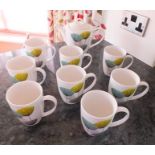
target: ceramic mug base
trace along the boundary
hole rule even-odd
[[[22,124],[28,127],[34,126],[38,124],[39,123],[41,119],[37,120],[39,119],[35,119],[28,121],[24,121],[19,119]]]
[[[77,97],[79,98],[75,98],[70,100],[63,100],[66,104],[70,104],[70,105],[79,103],[81,98],[82,97]]]

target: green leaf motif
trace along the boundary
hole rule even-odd
[[[131,96],[135,91],[135,88],[130,88],[128,89],[123,91],[122,93],[127,97]]]
[[[88,129],[92,130],[96,130],[98,128],[96,126],[88,121],[84,118],[82,116],[82,120],[84,124]]]
[[[68,64],[73,65],[78,65],[80,62],[80,58],[76,58],[78,59],[75,59],[69,62]]]
[[[105,60],[106,63],[109,68],[114,68],[112,67],[118,66],[123,62],[123,58],[119,58],[113,61],[109,60]]]
[[[66,96],[72,96],[74,94],[71,90],[61,87],[60,88],[61,92]]]
[[[109,68],[112,68],[116,65],[110,60],[105,60],[106,63]]]
[[[19,73],[17,74],[16,74],[14,78],[18,81],[25,81],[28,77],[28,73]]]
[[[42,51],[40,48],[35,48],[37,49],[33,49],[31,52],[31,55],[34,57],[39,57],[41,55]]]
[[[73,33],[74,34],[71,34],[72,39],[76,42],[78,42],[82,40],[82,39],[81,35]]]
[[[119,98],[128,97],[132,95],[135,91],[135,88],[130,88],[125,90],[121,92],[120,91],[115,89],[115,88],[110,89],[112,90],[112,94],[116,97]]]
[[[22,116],[29,116],[33,113],[34,109],[34,106],[27,106],[29,107],[25,107],[17,110],[16,113]]]
[[[123,58],[119,58],[115,60],[114,63],[115,65],[119,65],[123,62]]]
[[[98,128],[103,128],[107,126],[111,121],[111,119],[107,120],[106,120],[95,123],[95,126]]]
[[[84,83],[80,83],[76,85],[71,88],[71,91],[75,93],[79,92],[83,87]]]
[[[82,116],[82,120],[84,124],[88,129],[92,130],[96,130],[97,129],[106,127],[111,121],[111,119],[98,122],[94,124],[91,123],[84,118]]]
[[[88,31],[86,31],[80,34],[83,39],[85,39],[89,38],[90,34],[90,32]]]
[[[67,64],[74,65],[79,65],[80,61],[80,58],[76,58],[78,59],[75,59],[69,62],[63,61],[61,61],[61,64],[64,65],[69,65]]]
[[[123,98],[124,96],[124,94],[118,90],[114,89],[116,88],[111,88],[111,89],[113,96],[115,96],[117,98]]]
[[[61,92],[66,96],[71,96],[75,93],[77,93],[82,89],[84,84],[82,83],[80,83],[74,86],[70,89],[64,88],[65,87],[60,87]]]

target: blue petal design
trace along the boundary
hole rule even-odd
[[[29,56],[33,56],[32,57],[34,56],[30,53],[32,52],[27,52],[28,57]]]
[[[112,94],[117,98],[123,98],[124,96],[124,94],[123,93],[119,91],[114,88],[110,89],[112,90]]]
[[[13,112],[16,116],[18,118],[22,118],[23,116],[14,111]]]
[[[108,60],[105,60],[106,63],[109,68],[113,68],[115,65],[112,61]]]
[[[60,89],[65,96],[72,96],[74,94],[71,90],[61,87],[60,88]]]
[[[88,129],[92,130],[96,130],[97,129],[95,125],[91,123],[84,118],[82,116],[82,120],[84,124]]]
[[[20,82],[15,78],[13,76],[12,81],[14,83]]]
[[[67,65],[68,63],[69,62],[61,61],[62,66],[63,65]]]
[[[71,34],[72,39],[76,42],[78,42],[82,40],[82,37],[78,34],[72,33],[74,34]]]

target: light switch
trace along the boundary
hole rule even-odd
[[[121,21],[121,26],[122,28],[127,30],[140,36],[144,36],[144,34],[146,30],[148,24],[149,18],[133,12],[129,11],[124,11],[123,14],[122,23]]]

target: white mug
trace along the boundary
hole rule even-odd
[[[71,23],[69,23],[63,27],[62,26],[61,31],[63,38],[63,39],[66,43],[68,45],[75,45],[80,46],[86,53],[87,51],[87,50],[97,45],[104,40],[104,36],[102,36],[102,38],[98,41],[96,43],[92,43],[93,38],[96,31],[101,30],[102,30],[102,28],[95,26],[93,26],[87,23],[80,21],[75,21]]]
[[[126,59],[129,58],[131,60],[129,64],[125,67],[123,68],[128,68],[132,65],[133,61],[133,57],[130,55],[125,55],[127,54],[126,50],[123,49],[113,45],[110,45],[104,48],[103,57],[103,71],[105,75],[110,76],[111,72],[115,69],[117,68],[121,68],[123,65]]]
[[[56,98],[50,95],[43,96],[43,90],[41,86],[37,82],[31,81],[24,81],[15,84],[8,89],[6,93],[6,99],[10,107],[17,117],[24,125],[28,126],[32,126],[40,122],[41,118],[49,115],[53,113],[55,110],[57,106],[57,102]],[[44,102],[45,100],[49,100],[53,102],[54,103],[54,107],[51,109],[45,112],[44,111]]]
[[[134,72],[131,70],[123,68],[121,68],[113,70],[110,77],[109,88],[108,87],[109,93],[110,93],[115,97],[118,102],[125,102],[129,100],[134,100],[140,98],[146,94],[149,90],[149,84],[147,82],[143,81],[141,81],[139,76]],[[141,86],[145,86],[146,87],[144,91],[139,94],[135,95],[137,88]]]
[[[6,68],[9,74],[12,78],[14,82],[18,82],[28,80],[37,81],[37,72],[40,72],[42,74],[43,78],[41,82],[38,83],[42,84],[45,81],[46,77],[46,73],[42,68],[38,67],[36,67],[36,64],[34,59],[28,56],[16,56],[16,57],[9,59],[6,64]]]
[[[129,116],[129,111],[127,108],[123,107],[118,107],[117,103],[114,97],[110,94],[104,91],[98,90],[92,90],[83,95],[83,96],[81,100],[81,121],[84,129],[89,135],[94,136],[98,134],[102,133],[108,129],[110,127],[114,127],[124,123],[128,120]],[[122,118],[116,121],[113,121],[114,118],[116,114],[122,112],[127,114]]]
[[[89,61],[83,68],[85,69],[89,67],[92,61],[92,56],[90,54],[86,53],[84,53],[83,49],[77,46],[71,45],[70,46],[68,45],[66,46],[64,46],[59,49],[60,64],[61,66],[68,65],[75,65],[82,66],[83,59],[86,57],[90,58],[89,59]]]
[[[80,96],[88,91],[93,88],[93,87],[96,83],[96,75],[92,73],[89,73],[87,74],[84,69],[78,66],[72,65],[68,65],[61,67],[57,70],[56,74],[57,80],[57,84],[59,92],[63,101],[68,104],[72,104],[77,103],[77,100]],[[86,88],[85,87],[85,81],[92,76],[94,79],[92,83]]]
[[[43,64],[40,66],[41,68],[45,66],[47,62],[52,61],[55,56],[56,52],[56,49],[52,46],[48,46],[45,40],[44,40],[40,38],[30,38],[26,40],[24,44],[24,46],[26,49],[27,55],[32,57],[36,60],[36,64],[37,63],[41,62]],[[48,58],[48,54],[49,50],[52,54],[51,58]]]

